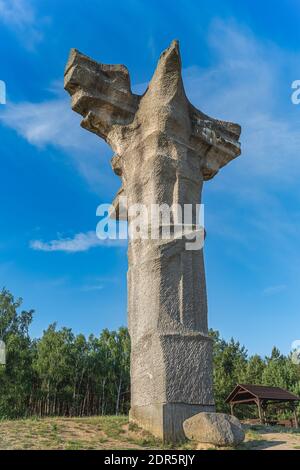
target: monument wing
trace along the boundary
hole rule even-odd
[[[129,72],[124,65],[108,65],[96,62],[80,52],[76,49],[72,49],[66,66],[64,87],[68,91],[72,98],[72,109],[83,116],[82,127],[98,135],[106,140],[113,126],[129,124],[133,119],[138,106],[139,97],[131,92]]]

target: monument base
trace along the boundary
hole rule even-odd
[[[129,420],[144,429],[148,431],[165,442],[178,442],[186,440],[186,437],[183,428],[183,422],[187,419],[201,412],[215,412],[215,407],[212,405],[205,405],[177,403],[162,403],[143,406],[135,406],[130,409]]]

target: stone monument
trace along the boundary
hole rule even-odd
[[[181,63],[178,41],[173,41],[168,49],[162,53],[151,81],[145,93],[141,96],[132,93],[128,69],[122,65],[106,65],[95,61],[75,50],[71,51],[65,73],[65,88],[72,97],[72,109],[83,116],[81,126],[103,138],[113,148],[112,169],[121,178],[122,184],[113,204],[118,214],[120,197],[126,195],[129,205],[140,203],[149,206],[153,204],[180,204],[199,204],[203,182],[214,177],[221,168],[240,154],[239,138],[241,129],[239,125],[210,118],[194,107],[186,97],[181,74]],[[208,335],[206,290],[203,257],[203,250],[185,250],[185,239],[173,237],[169,240],[130,240],[128,251],[128,323],[131,340],[131,402],[130,419],[151,432],[167,441],[176,441],[184,438],[183,421],[202,411],[210,412],[215,410],[212,386],[212,341]]]

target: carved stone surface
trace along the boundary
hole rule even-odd
[[[72,97],[72,109],[83,116],[82,127],[97,134],[108,142],[115,154],[112,160],[112,168],[121,179],[122,185],[113,204],[118,212],[120,195],[126,195],[129,205],[141,203],[149,207],[153,204],[179,205],[200,203],[203,181],[210,179],[225,165],[240,154],[240,125],[212,119],[195,108],[186,98],[181,75],[181,63],[178,42],[174,40],[169,48],[162,53],[153,77],[144,95],[138,96],[131,92],[129,74],[124,65],[105,65],[94,61],[75,50],[71,51],[65,74],[65,87]],[[185,248],[185,239],[174,238],[170,240],[130,240],[128,251],[128,322],[132,345],[131,364],[131,419],[166,440],[176,440],[184,438],[182,423],[187,418],[201,411],[214,411],[214,402],[212,388],[212,343],[208,336],[206,291],[204,267],[202,250],[188,252]]]

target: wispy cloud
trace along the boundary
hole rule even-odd
[[[299,157],[300,139],[299,127],[300,117],[300,108],[291,103],[291,82],[288,77],[299,78],[293,74],[298,70],[299,57],[266,40],[260,39],[254,35],[252,31],[234,22],[215,20],[211,25],[207,41],[212,65],[206,68],[190,67],[184,70],[184,81],[187,94],[191,102],[200,109],[213,117],[236,122],[242,125],[242,156],[232,163],[218,175],[212,183],[207,185],[211,200],[220,205],[224,228],[221,235],[227,234],[235,244],[239,242],[245,252],[245,237],[251,251],[251,246],[271,251],[272,259],[279,259],[289,272],[297,263],[291,263],[290,258],[299,259],[298,248],[298,235],[300,228],[298,184],[300,173],[300,161]],[[237,233],[230,234],[230,227],[234,227]],[[292,195],[291,201],[287,201],[286,194]],[[222,199],[228,203],[230,197],[230,206],[226,207]],[[220,212],[215,216],[220,219]],[[224,195],[221,200],[220,193]]]
[[[30,247],[34,250],[48,252],[59,252],[72,253],[85,252],[93,248],[101,246],[118,247],[122,246],[126,247],[126,244],[124,240],[113,240],[109,239],[101,240],[97,237],[95,231],[87,231],[89,232],[75,234],[73,237],[64,238],[60,238],[45,242],[40,240],[34,240],[30,242]]]
[[[155,43],[155,39],[153,35],[154,34],[150,34],[147,42],[147,46],[149,50],[152,57],[153,58],[155,58],[157,55]]]
[[[287,288],[288,287],[284,284],[279,284],[281,285],[270,286],[264,289],[263,292],[264,295],[270,296],[278,294],[286,290]]]
[[[29,49],[35,49],[36,44],[40,42],[42,38],[42,34],[37,25],[40,21],[37,17],[35,10],[30,0],[0,0],[0,21],[9,28],[15,32],[22,42],[25,47]]]
[[[297,70],[297,61],[295,56],[271,43],[258,40],[251,31],[235,24],[216,20],[212,24],[208,41],[213,65],[208,68],[190,67],[184,71],[184,76],[187,93],[192,103],[212,116],[237,122],[242,125],[242,145],[243,155],[248,157],[240,164],[235,165],[240,176],[247,178],[251,176],[268,177],[284,179],[295,179],[300,173],[300,162],[298,156],[298,150],[300,145],[299,120],[295,119],[296,107],[291,104],[290,97],[290,85],[282,73],[292,69]]]
[[[0,123],[15,130],[19,135],[32,145],[41,149],[51,146],[62,150],[72,158],[79,171],[90,184],[95,188],[105,181],[105,177],[101,163],[101,154],[109,151],[106,144],[94,135],[83,130],[80,126],[80,117],[71,110],[69,97],[65,96],[62,83],[54,82],[49,91],[53,93],[53,99],[46,100],[41,102],[22,102],[18,103],[8,102],[6,106],[1,109],[0,118]]]
[[[9,127],[14,129],[31,144],[39,147],[43,147],[50,144],[51,145],[61,147],[65,149],[82,149],[86,143],[82,137],[78,123],[77,116],[69,110],[69,104],[68,99],[55,99],[38,103],[23,102],[16,104],[12,103],[8,103],[6,110],[0,116],[1,121]]]
[[[87,280],[87,282],[82,286],[81,290],[85,292],[97,291],[102,290],[106,288],[112,289],[112,285],[115,285],[120,283],[120,279],[119,277],[109,276],[103,276],[99,277],[95,277],[97,278]]]
[[[104,285],[100,284],[95,284],[91,285],[86,285],[82,287],[82,291],[85,292],[89,292],[102,290],[104,289]]]

